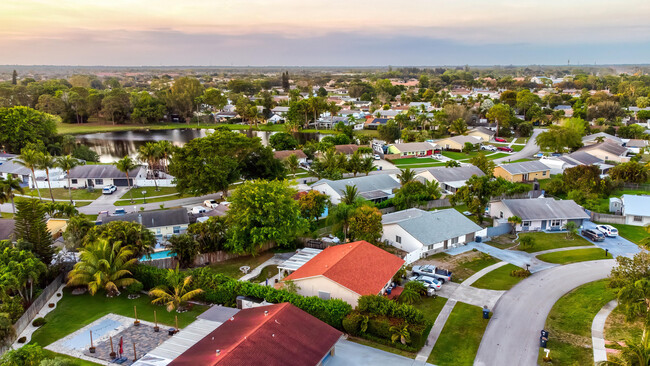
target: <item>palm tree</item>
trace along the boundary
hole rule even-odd
[[[626,339],[625,343],[619,355],[612,355],[610,360],[598,363],[599,366],[635,366],[644,365],[642,366],[650,365],[650,338],[648,335],[647,328],[645,328],[640,340],[634,339]]]
[[[182,277],[177,265],[176,270],[170,269],[167,276],[167,281],[170,286],[162,285],[150,290],[149,296],[156,297],[152,302],[152,304],[165,304],[168,312],[176,309],[180,310],[185,303],[204,291],[200,289],[189,290],[189,286],[192,280],[192,275],[188,276]]]
[[[294,180],[295,178],[296,172],[299,166],[299,162],[297,157],[295,154],[291,154],[286,160],[284,163],[287,168],[292,173]]]
[[[409,304],[413,304],[421,299],[421,295],[414,290],[409,288],[405,288],[400,295],[398,301],[404,303]]]
[[[57,157],[55,165],[65,171],[67,176],[68,184],[68,189],[69,193],[70,203],[73,204],[71,189],[71,184],[70,171],[75,167],[79,165],[79,160],[75,159],[70,154],[65,156]]]
[[[129,172],[136,168],[137,166],[133,160],[129,156],[125,156],[125,157],[114,163],[114,164],[118,170],[126,174],[127,181],[129,189],[130,198],[130,202],[133,203],[133,200],[131,186],[131,181],[129,177]]]
[[[391,326],[389,329],[392,335],[391,336],[391,341],[394,343],[398,341],[399,340],[402,344],[406,344],[410,342],[410,333],[408,329],[408,323],[406,323],[402,326]]]
[[[621,288],[618,293],[618,299],[620,305],[629,320],[631,320],[641,315],[647,316],[650,312],[650,280],[643,278]]]
[[[572,221],[568,221],[565,225],[564,227],[567,232],[566,236],[568,240],[570,238],[571,238],[577,234],[577,229],[578,227],[576,223]]]
[[[79,250],[80,254],[80,261],[76,263],[73,269],[68,275],[67,286],[87,286],[91,295],[94,295],[98,290],[102,289],[106,290],[109,295],[114,295],[119,293],[119,288],[128,286],[139,281],[130,277],[132,274],[130,270],[137,262],[137,258],[132,258],[132,251],[125,246],[123,247],[120,241],[115,241],[112,245],[108,239],[102,238]]]
[[[49,191],[51,198],[52,202],[55,202],[52,191],[49,173],[49,170],[55,166],[55,158],[53,157],[48,153],[42,153],[44,154],[40,154],[40,159],[38,164],[37,167],[41,169],[45,170],[48,184]]]
[[[163,168],[164,171],[167,172],[167,168],[169,161],[169,159],[173,152],[174,146],[172,143],[166,140],[161,140],[156,143],[158,146],[159,151],[161,155],[162,160],[164,161]]]
[[[22,194],[24,194],[24,189],[20,186],[22,180],[9,176],[5,179],[0,181],[0,196],[3,196],[11,202],[12,206],[13,213],[15,214],[15,204],[14,202],[15,192]]]
[[[459,167],[461,166],[460,162],[459,162],[455,160],[449,160],[445,163],[445,167],[448,168]]]
[[[151,170],[155,186],[155,190],[159,191],[156,178],[155,170],[155,166],[158,162],[162,154],[157,143],[149,142],[144,145],[140,146],[139,151],[138,158],[143,162],[147,163],[149,169]]]
[[[362,160],[361,168],[360,171],[364,173],[367,177],[369,173],[375,169],[373,157],[367,157]]]
[[[513,234],[516,230],[516,225],[523,223],[521,217],[514,215],[516,216],[510,216],[507,220],[508,223],[511,224],[512,228],[512,232]]]
[[[409,168],[404,169],[400,170],[401,173],[397,175],[398,180],[399,179],[401,186],[403,186],[410,182],[414,181],[416,175],[415,171]]]
[[[40,191],[36,182],[35,171],[39,166],[41,159],[42,153],[38,151],[30,149],[23,149],[17,161],[17,163],[31,170],[33,182],[38,194],[39,200],[43,200],[41,196]]]
[[[349,186],[351,185],[346,185],[342,196],[341,197],[341,203],[349,205],[351,205],[355,204],[355,203],[359,197],[358,190],[355,185]]]

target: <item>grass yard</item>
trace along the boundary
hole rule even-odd
[[[190,194],[180,194],[175,187],[159,187],[160,191],[156,191],[154,187],[143,187],[141,188],[133,188],[132,191],[134,202],[130,202],[130,194],[128,190],[114,205],[117,206],[127,206],[140,204],[149,203],[162,202],[184,198],[189,197],[194,197]],[[147,192],[144,198],[141,192],[144,190]],[[176,194],[173,196],[168,196],[171,194]]]
[[[510,162],[510,163],[514,163],[525,162],[531,161],[531,159],[523,158],[525,159],[518,159]]]
[[[580,249],[556,252],[544,254],[537,256],[537,259],[550,263],[565,264],[586,261],[606,259],[611,259],[613,255],[609,254],[605,258],[605,250],[598,248],[588,248],[586,249]]]
[[[499,260],[486,254],[480,253],[479,255],[470,260],[459,263],[454,269],[449,268],[452,272],[452,281],[460,283],[482,269],[497,263],[501,260]]]
[[[44,354],[46,358],[58,358],[63,359],[68,362],[66,365],[73,366],[90,366],[101,365],[96,363],[85,360],[80,359],[64,354],[57,353],[44,349],[43,350]]]
[[[642,318],[638,318],[630,322],[627,321],[625,316],[620,307],[616,307],[609,316],[605,325],[605,335],[604,339],[607,341],[619,342],[623,342],[629,339],[640,339],[643,332],[643,322]]]
[[[51,202],[51,200],[49,196],[49,192],[41,190],[42,200],[44,202]],[[75,207],[81,207],[86,206],[92,203],[92,201],[75,201]],[[38,196],[32,198],[22,197],[16,197],[14,202],[18,202],[22,200],[27,200],[31,199],[38,200]],[[67,201],[60,201],[58,202],[69,203],[69,201],[65,200]]]
[[[413,169],[418,168],[439,167],[445,166],[445,163],[441,162],[430,162],[432,163],[414,164],[400,165],[396,165],[397,168],[404,169],[409,168]]]
[[[268,278],[270,278],[278,274],[278,266],[276,265],[270,265],[265,267],[264,267],[261,272],[258,276],[250,280],[250,282],[259,283],[263,283]]]
[[[423,297],[421,301],[412,305],[417,309],[423,312],[426,319],[434,323],[438,315],[446,303],[448,299],[447,298],[439,297],[435,298],[431,297]]]
[[[578,246],[590,246],[594,245],[582,237],[576,236],[568,240],[565,233],[553,233],[535,232],[533,233],[523,233],[519,234],[519,238],[529,236],[534,238],[535,242],[532,247],[524,248],[518,247],[517,249],[530,253],[559,248]]]
[[[518,151],[524,150],[522,149],[526,146],[524,145],[512,145],[511,148],[516,152],[520,152]]]
[[[268,252],[262,253],[257,256],[248,256],[240,257],[217,263],[210,265],[209,267],[216,272],[229,276],[233,278],[241,278],[244,274],[238,269],[242,266],[249,266],[251,270],[257,267],[275,255],[269,251]]]
[[[492,160],[509,156],[511,155],[507,153],[500,153],[498,152],[487,156],[488,159]]]
[[[396,165],[417,164],[427,163],[434,162],[439,162],[439,161],[432,158],[427,157],[425,158],[420,158],[415,157],[411,158],[405,158],[388,160],[392,163]]]
[[[591,327],[594,317],[605,304],[615,298],[615,292],[607,287],[607,280],[600,280],[583,285],[573,290],[558,300],[553,307],[546,321],[545,329],[549,331],[549,340],[547,344],[553,364],[558,365],[593,365],[593,355],[591,339]],[[541,360],[544,353],[541,347],[538,364],[544,364]]]
[[[441,154],[449,158],[457,160],[468,159],[478,154],[478,152],[474,151],[466,153],[462,152],[444,151],[442,151]]]
[[[511,264],[507,264],[503,266],[491,271],[479,279],[470,286],[483,289],[498,290],[508,290],[525,278],[512,276],[509,274],[514,270],[520,269],[521,268]]]
[[[32,338],[32,343],[37,343],[43,347],[110,313],[131,317],[135,314],[133,306],[137,306],[139,319],[154,322],[153,310],[157,310],[157,319],[162,324],[174,326],[174,315],[178,315],[179,327],[184,327],[194,321],[198,315],[208,308],[201,306],[196,306],[190,311],[183,313],[167,312],[164,307],[151,304],[151,299],[145,295],[133,300],[127,299],[126,295],[109,299],[101,292],[92,297],[88,294],[73,296],[69,291],[65,289],[63,297],[58,303],[56,309],[45,316],[47,323],[36,331]]]
[[[500,249],[508,249],[518,244],[514,242],[514,241],[516,237],[512,234],[505,234],[492,238],[492,240],[484,243]]]
[[[518,137],[520,138],[516,138],[516,141],[515,139],[514,143],[518,143],[523,144],[527,143],[528,138],[522,137]]]
[[[488,320],[482,318],[482,310],[480,307],[458,302],[452,311],[428,359],[428,362],[440,366],[451,365],[456,366],[469,365],[473,365],[483,334],[488,323]]]
[[[96,189],[90,192],[86,189],[71,189],[73,200],[94,200],[102,195],[102,189]],[[52,191],[54,198],[57,199],[68,200],[70,196],[68,190],[63,188],[53,188]],[[37,198],[39,193],[35,190],[25,190],[25,195]],[[49,191],[46,187],[45,189],[40,189],[41,197],[50,199]]]
[[[650,237],[650,233],[648,233],[644,227],[630,225],[616,224],[610,224],[618,229],[619,235],[639,245],[643,239]]]

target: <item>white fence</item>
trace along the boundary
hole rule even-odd
[[[156,184],[160,187],[175,187],[174,179],[157,179],[154,183],[154,181],[155,180],[151,179],[138,178],[134,180],[134,185],[135,185],[139,187],[152,187],[156,185]]]

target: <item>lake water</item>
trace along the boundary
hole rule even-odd
[[[205,137],[208,133],[215,132],[211,129],[204,129],[178,128],[180,129],[162,130],[149,130],[127,131],[100,133],[77,135],[77,142],[86,145],[99,154],[101,163],[112,163],[128,155],[135,159],[139,147],[148,142],[166,140],[177,146],[182,146],[189,141],[195,138]],[[263,145],[268,145],[268,140],[271,135],[279,132],[244,130],[239,131],[250,137],[259,137]],[[301,133],[294,133],[294,137],[301,143],[311,140],[319,140],[325,135],[317,133]]]

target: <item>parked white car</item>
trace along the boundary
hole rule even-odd
[[[480,149],[482,150],[491,151],[497,151],[497,148],[495,146],[491,145],[481,145]]]
[[[617,237],[618,235],[618,230],[614,227],[610,225],[599,225],[595,228],[602,233],[607,237]]]
[[[219,204],[218,203],[216,200],[205,200],[203,203],[204,206],[208,208],[214,209],[214,208],[218,207]]]
[[[436,279],[432,277],[426,276],[414,276],[409,279],[415,281],[422,282],[425,286],[429,288],[433,288],[435,290],[439,290],[443,287],[439,280]]]
[[[374,156],[374,160],[381,160],[381,158],[379,154],[375,154]]]
[[[109,195],[113,193],[117,190],[117,187],[114,185],[108,185],[102,188],[104,189],[102,190],[103,194],[107,194]]]
[[[192,214],[199,214],[207,212],[207,211],[204,207],[200,206],[196,206],[192,208],[191,211]]]

